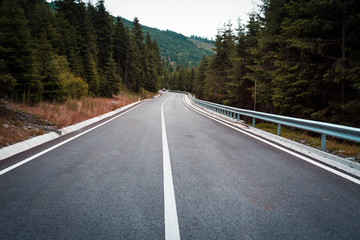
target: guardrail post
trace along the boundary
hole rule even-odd
[[[240,114],[238,112],[237,117],[237,121],[240,121]]]
[[[280,135],[281,133],[281,125],[282,124],[278,123],[277,130],[277,135]]]
[[[322,151],[326,151],[326,134],[322,134],[321,137],[321,149]]]
[[[255,118],[253,116],[252,126],[255,127]]]

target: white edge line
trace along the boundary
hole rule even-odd
[[[146,102],[144,102],[122,113],[117,116],[102,123],[77,135],[66,140],[47,149],[34,155],[19,162],[11,166],[0,171],[0,176],[34,159],[51,151],[75,139],[97,128],[114,120],[134,109],[140,106]]]
[[[162,135],[163,155],[163,165],[164,187],[164,210],[165,232],[165,240],[176,240],[180,239],[180,235],[179,228],[177,213],[175,195],[172,174],[170,158],[166,129],[164,114],[164,105],[173,95],[169,98],[168,98],[162,103],[161,108]]]
[[[225,123],[213,117],[211,117],[188,105],[185,100],[185,96],[184,95],[183,100],[183,101],[187,107],[188,107],[192,110],[197,112],[202,115],[206,117],[222,124],[235,130],[265,143],[282,151],[290,154],[294,156],[310,163],[326,170],[346,179],[360,185],[360,180],[343,173],[332,168],[326,166],[311,159],[299,154],[284,148],[278,145],[256,136],[245,131],[230,125],[230,124]]]

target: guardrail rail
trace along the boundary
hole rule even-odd
[[[255,127],[256,119],[258,119],[278,124],[277,125],[277,135],[281,135],[281,127],[282,125],[296,128],[304,130],[321,134],[321,150],[326,152],[326,137],[331,136],[342,139],[348,140],[354,142],[360,143],[360,128],[358,128],[328,123],[285,116],[272,114],[250,110],[242,109],[219,104],[197,99],[188,92],[180,91],[173,91],[176,92],[180,92],[188,95],[192,102],[200,106],[208,109],[217,113],[236,120],[240,120],[241,116],[246,116],[252,118],[252,126]]]

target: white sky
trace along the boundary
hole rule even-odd
[[[164,30],[170,30],[187,36],[194,35],[202,37],[206,37],[215,39],[215,35],[217,34],[217,30],[230,20],[235,28],[237,27],[239,16],[243,23],[246,23],[248,19],[248,13],[258,9],[257,5],[261,4],[261,0],[177,0],[105,0],[105,8],[114,16],[119,16],[127,19],[133,22],[135,16],[139,18],[140,24]],[[98,1],[94,0],[91,2],[95,3]]]

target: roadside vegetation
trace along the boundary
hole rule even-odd
[[[326,147],[328,152],[335,155],[342,157],[349,160],[355,161],[360,163],[360,144],[355,143],[344,140],[334,138],[330,136],[327,136]],[[284,126],[281,126],[281,132],[280,136],[300,143],[309,146],[320,149],[321,143],[321,138],[320,134],[313,133],[302,130]],[[256,123],[256,128],[260,129],[273,134],[277,134],[277,125],[272,123],[264,122]]]
[[[5,0],[0,2],[0,28],[1,32],[0,43],[0,97],[31,105],[37,104],[43,101],[55,102],[65,102],[69,97],[77,99],[88,96],[95,97],[111,97],[117,95],[123,87],[138,93],[144,90],[155,92],[161,88],[162,62],[159,48],[155,39],[143,31],[138,18],[134,19],[133,28],[129,29],[118,16],[115,20],[106,9],[104,1],[100,0],[94,5],[90,2],[63,0],[56,1],[50,6],[46,1],[40,0],[29,1],[21,0]]]
[[[327,122],[360,128],[360,5],[358,0],[336,0],[330,1],[308,0],[264,0],[258,11],[250,14],[247,24],[234,26],[229,22],[219,29],[214,44],[214,50],[216,54],[202,59],[197,67],[184,65],[169,69],[165,74],[168,89],[183,90],[195,94],[197,98],[244,109],[250,109],[269,113]]]
[[[67,101],[61,103],[57,102],[42,102],[35,105],[26,105],[3,99],[0,99],[0,148],[19,142],[26,140],[30,138],[63,128],[106,113],[139,100],[139,99],[150,98],[156,94],[145,90],[143,93],[134,93],[127,91],[123,91],[118,95],[111,98],[102,98],[84,97],[80,99],[67,99]]]
[[[66,0],[58,0],[50,4],[42,0],[27,1],[23,0],[2,0],[0,4],[0,30],[1,34],[0,41],[0,148],[51,131],[100,115],[135,101],[155,95],[161,86],[163,66],[157,41],[144,31],[136,17],[130,30],[119,17],[115,18],[105,9],[104,1],[100,0],[94,5],[90,2]]]

